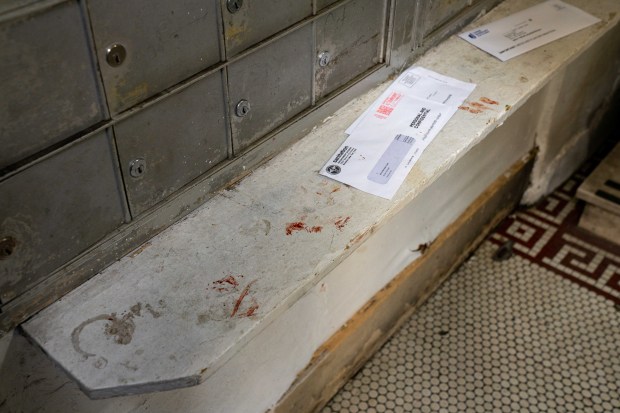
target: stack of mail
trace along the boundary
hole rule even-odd
[[[393,197],[411,169],[424,150],[458,109],[463,102],[475,88],[475,84],[463,82],[420,67],[414,67],[401,74],[395,81],[345,132],[350,135],[321,170],[321,174],[369,193],[388,199]]]

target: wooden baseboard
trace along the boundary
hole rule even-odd
[[[270,412],[275,413],[293,412],[299,413],[320,411],[335,394],[402,325],[411,315],[475,249],[501,220],[517,206],[528,182],[534,158],[533,152],[525,159],[516,163],[483,192],[456,221],[446,228],[419,259],[410,264],[368,302],[336,333],[316,351],[310,363],[298,376],[296,380]]]

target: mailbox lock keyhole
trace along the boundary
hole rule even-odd
[[[237,104],[235,108],[235,112],[236,116],[241,117],[245,117],[250,111],[251,107],[249,101],[242,99]]]
[[[241,8],[243,5],[243,0],[227,0],[227,3],[226,3],[228,11],[233,14],[238,12]]]
[[[4,260],[9,258],[14,252],[17,243],[15,239],[10,236],[0,238],[0,260]]]
[[[134,178],[138,178],[142,176],[146,171],[146,161],[141,158],[140,158],[132,160],[129,164],[129,172],[131,177]]]
[[[120,44],[113,44],[106,49],[106,60],[109,65],[113,67],[117,67],[121,65],[125,61],[126,55],[126,50],[124,46]]]

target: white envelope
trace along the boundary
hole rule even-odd
[[[499,59],[505,61],[601,21],[600,20],[571,5],[558,0],[549,0],[542,3],[473,30],[460,34],[459,37]]]
[[[424,150],[444,126],[475,87],[474,84],[459,81],[419,67],[404,72],[362,115],[347,130],[350,135],[321,170],[321,174],[347,184],[374,195],[389,199],[393,197],[411,169]]]

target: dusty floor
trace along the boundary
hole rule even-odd
[[[393,412],[620,412],[620,247],[592,236],[576,227],[582,205],[573,198],[580,181],[593,165],[586,166],[553,194],[538,204],[509,216],[470,258],[406,324],[345,386],[324,409],[322,413]],[[499,258],[494,256],[507,240],[514,245]]]

